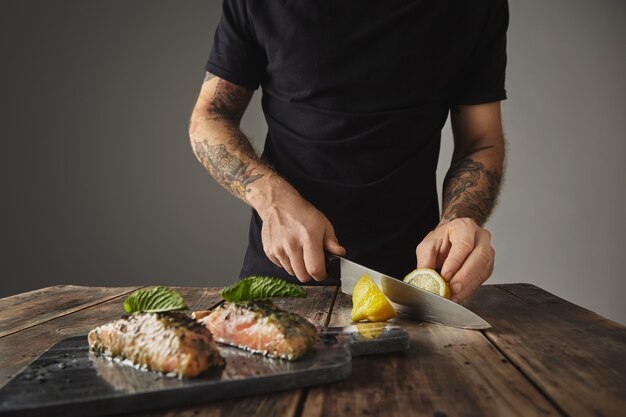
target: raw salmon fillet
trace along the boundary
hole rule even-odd
[[[206,312],[194,312],[194,317],[209,329],[217,341],[275,358],[294,360],[304,355],[318,341],[318,332],[314,325],[299,315],[281,310],[269,300],[232,303],[226,302],[207,315]]]
[[[90,347],[94,352],[123,360],[128,360],[136,366],[181,377],[195,377],[210,368],[223,364],[223,360],[218,351],[211,333],[203,326],[183,313],[169,312],[167,313],[136,313],[128,317],[102,325],[92,330],[88,335],[88,340]]]

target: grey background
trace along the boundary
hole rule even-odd
[[[0,230],[0,297],[54,284],[219,286],[235,281],[246,242],[249,209],[215,184],[194,159],[187,137],[188,119],[203,76],[203,67],[219,17],[219,1],[54,1],[2,0],[0,4],[0,169],[1,203]],[[487,227],[493,232],[497,254],[496,269],[489,283],[529,282],[622,323],[626,323],[624,256],[626,252],[625,143],[626,121],[626,2],[619,0],[510,0],[508,99],[504,105],[504,125],[509,144],[508,170],[500,204]],[[260,149],[265,134],[257,92],[242,127]],[[449,127],[445,127],[439,175],[442,179],[452,150]]]

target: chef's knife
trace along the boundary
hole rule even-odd
[[[327,254],[327,270],[330,278],[340,279],[342,292],[351,295],[357,282],[364,274],[368,274],[389,299],[396,310],[410,315],[421,320],[466,329],[486,329],[492,326],[479,316],[461,305],[443,297],[421,289],[397,279],[388,276],[341,257]]]

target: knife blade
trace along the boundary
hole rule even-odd
[[[351,295],[357,282],[364,274],[368,274],[389,299],[396,310],[418,319],[429,322],[460,328],[477,330],[491,328],[490,324],[472,311],[448,299],[421,289],[397,279],[378,272],[349,260],[335,255],[327,255],[327,270],[330,278],[340,279],[342,292]]]

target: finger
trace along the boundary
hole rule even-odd
[[[279,262],[279,266],[286,270],[291,276],[296,276],[296,275],[292,266],[290,260],[289,256],[283,251],[281,251],[281,253],[274,256],[278,261]]]
[[[440,271],[445,261],[449,255],[450,250],[451,246],[450,241],[446,240],[442,242],[441,241],[438,251],[436,264],[436,268],[435,269],[439,268],[439,272]]]
[[[432,269],[436,268],[436,264],[438,253],[437,249],[434,243],[427,236],[424,241],[419,244],[416,249],[417,264],[417,268],[428,268]]]
[[[454,279],[454,275],[458,272],[470,254],[474,250],[476,235],[474,229],[461,229],[461,231],[451,231],[449,236],[450,246],[448,255],[442,265],[441,274],[449,283]]]
[[[293,248],[289,253],[289,260],[295,274],[299,281],[303,282],[307,282],[313,279],[307,271],[303,257],[303,252],[302,248]]]
[[[266,252],[266,256],[267,256],[269,260],[277,266],[281,268],[283,268],[283,267],[280,261],[274,256]]]
[[[321,242],[317,244],[311,243],[305,245],[303,249],[303,258],[306,270],[311,277],[317,281],[323,281],[327,276],[325,265],[325,259],[323,249]]]
[[[477,234],[476,247],[468,257],[466,261],[450,282],[452,299],[457,302],[461,302],[465,300],[490,277],[493,271],[495,258],[495,252],[491,246],[489,237],[482,233]]]
[[[288,265],[289,269],[284,266],[280,259],[280,256],[276,254],[275,253],[274,251],[266,249],[264,249],[266,255],[269,260],[277,266],[284,269],[292,275],[294,274],[288,270],[292,267]]]
[[[325,249],[329,252],[339,256],[344,256],[346,253],[346,249],[340,245],[338,240],[335,234],[334,229],[330,223],[328,222],[325,229],[324,240],[323,244]]]

